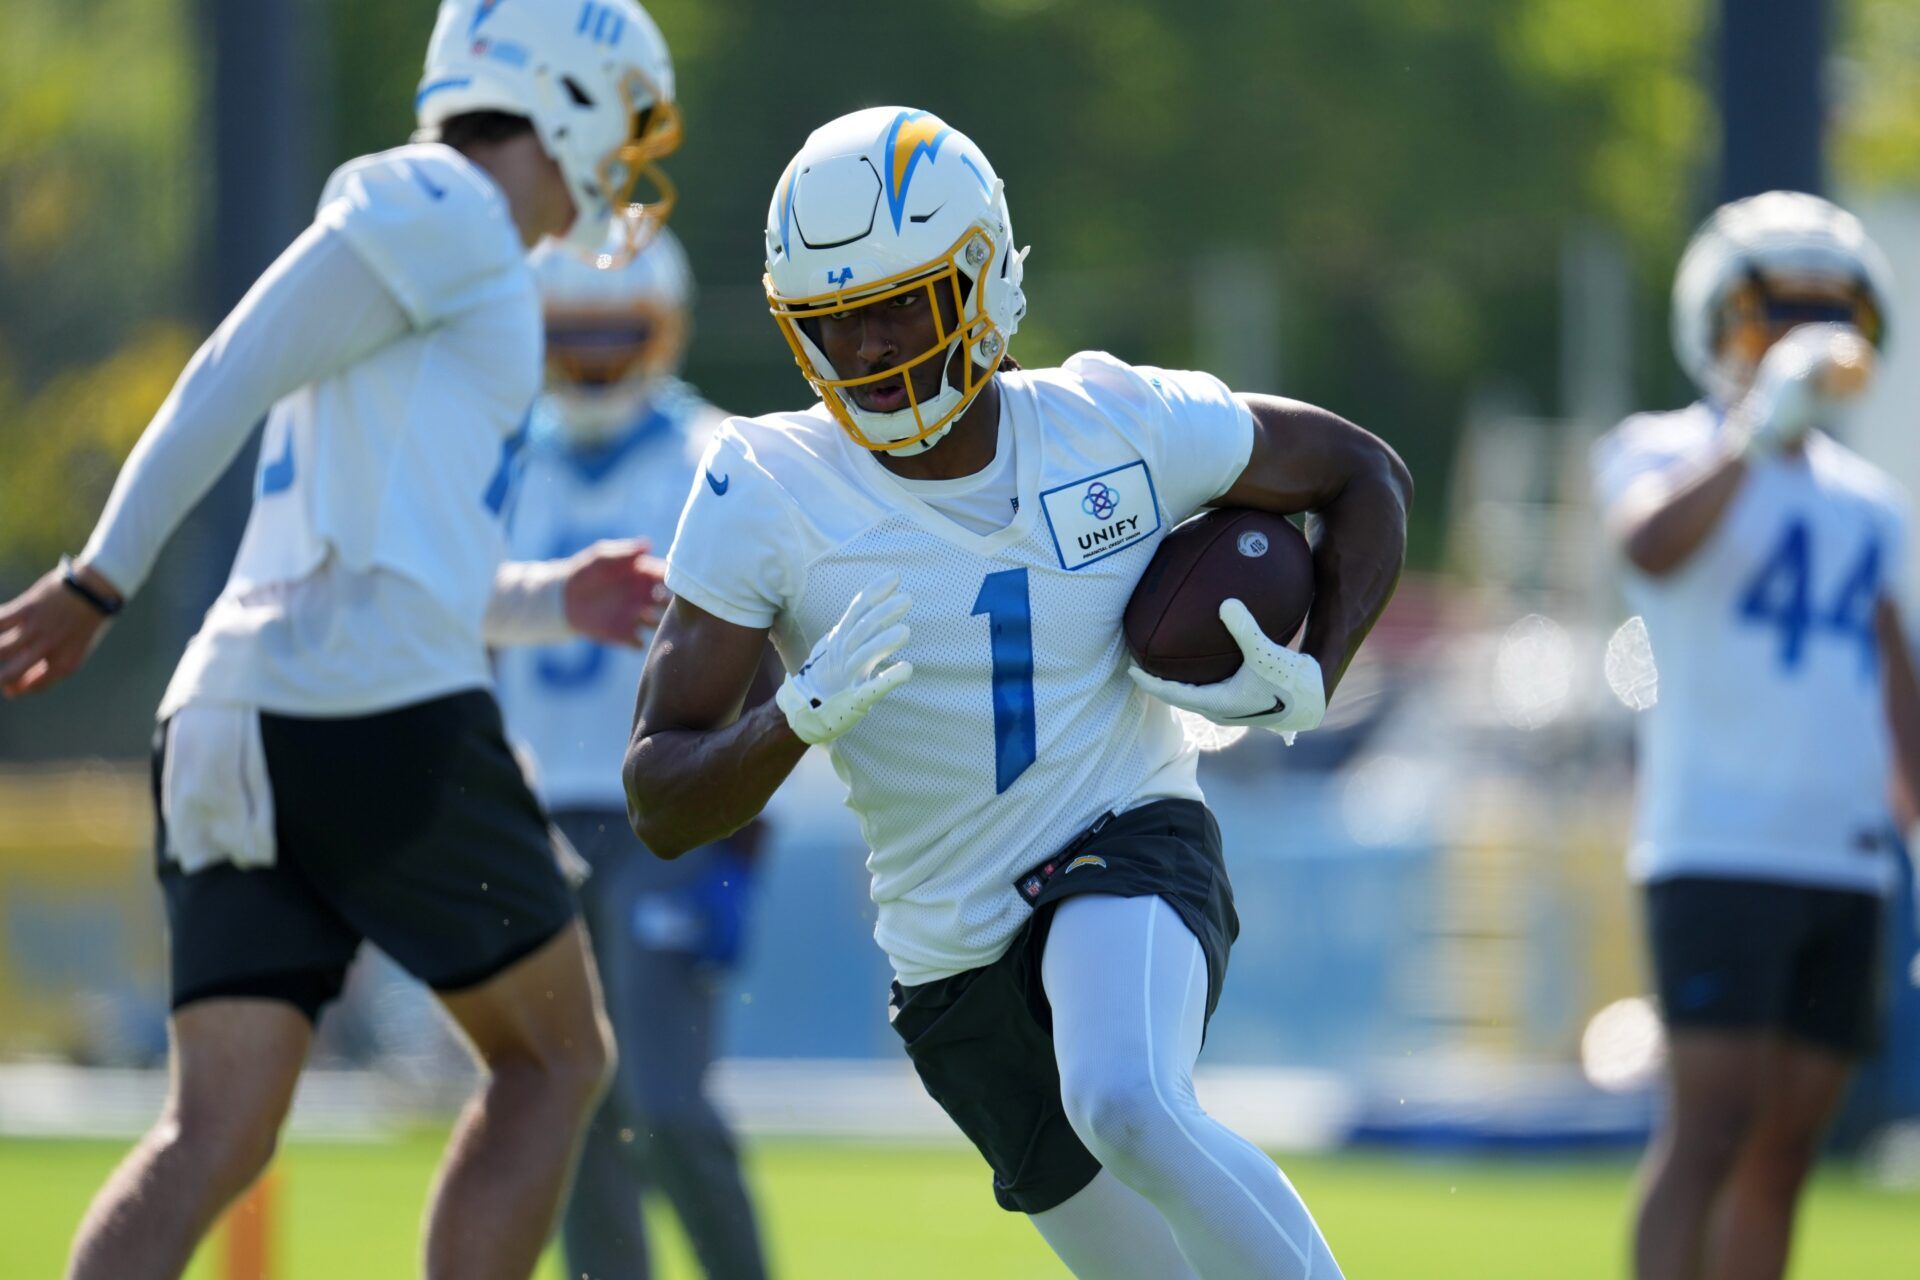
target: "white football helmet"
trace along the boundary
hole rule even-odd
[[[626,215],[625,252],[632,252],[665,221],[674,201],[674,189],[654,163],[678,147],[681,131],[668,48],[655,23],[635,0],[443,0],[428,48],[423,78],[415,100],[419,140],[433,140],[442,122],[469,111],[494,111],[529,117],[546,152],[561,168],[577,212],[565,239],[583,253],[604,253],[605,229],[616,213]],[[634,186],[643,175],[656,190],[654,202],[632,203]]]
[[[1729,203],[1716,210],[1689,242],[1677,270],[1672,295],[1672,339],[1680,363],[1702,391],[1722,405],[1730,405],[1746,391],[1767,348],[1788,329],[1800,323],[1835,322],[1851,324],[1874,345],[1883,347],[1893,286],[1887,260],[1853,215],[1816,195],[1787,191],[1773,191]]]
[[[543,243],[530,258],[545,308],[547,383],[561,432],[572,441],[589,444],[603,441],[632,424],[645,406],[678,372],[686,345],[692,288],[691,271],[681,245],[671,231],[663,228],[624,263],[602,269],[553,240]],[[608,229],[609,252],[626,233],[618,218]]]
[[[767,220],[765,285],[771,311],[793,350],[798,367],[840,423],[862,447],[906,456],[934,446],[997,370],[1027,309],[1021,285],[1026,250],[1014,251],[1003,185],[976,144],[925,111],[883,106],[847,114],[817,129],[787,167],[774,192]],[[807,320],[896,297],[911,290],[924,290],[936,318],[937,340],[927,351],[908,353],[890,369],[851,378],[841,377],[809,332]],[[891,412],[863,411],[845,391],[896,377],[908,384],[908,406]],[[930,360],[942,361],[941,390],[923,404],[916,399],[909,371]],[[939,323],[938,290],[949,290],[959,319],[951,334]]]

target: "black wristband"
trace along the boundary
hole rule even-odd
[[[62,586],[79,597],[104,617],[112,618],[122,610],[123,602],[108,598],[78,579],[74,571],[74,566],[70,556],[63,556],[58,565]]]

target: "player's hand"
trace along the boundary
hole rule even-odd
[[[74,592],[63,586],[59,569],[44,575],[23,593],[0,608],[0,694],[11,698],[48,689],[80,667],[106,630],[108,618]],[[120,593],[98,573],[83,567],[76,572],[93,589],[115,600]]]
[[[889,573],[869,584],[853,600],[838,623],[815,645],[805,666],[785,679],[776,693],[776,701],[796,735],[812,745],[830,742],[854,727],[879,700],[912,676],[911,662],[900,661],[876,672],[875,667],[906,644],[911,632],[903,620],[911,607],[911,597],[897,593],[899,576]]]
[[[637,647],[642,643],[642,633],[657,626],[670,596],[664,584],[666,563],[646,553],[650,544],[646,539],[600,540],[569,558],[563,593],[565,618],[571,631],[600,643]]]
[[[1853,326],[1837,323],[1799,325],[1774,343],[1762,358],[1752,387],[1729,414],[1728,427],[1747,454],[1774,455],[1800,441],[1809,429],[1829,423],[1868,386],[1874,367],[1874,349]]]
[[[1140,689],[1168,704],[1198,714],[1219,725],[1259,727],[1282,734],[1291,745],[1294,734],[1320,726],[1326,707],[1322,673],[1316,659],[1285,647],[1264,634],[1242,601],[1230,598],[1222,603],[1218,614],[1243,654],[1243,664],[1230,678],[1211,684],[1197,685],[1161,679],[1133,665],[1128,673]]]

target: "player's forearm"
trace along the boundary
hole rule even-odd
[[[1716,530],[1746,478],[1748,468],[1739,454],[1727,443],[1716,443],[1715,449],[1692,474],[1659,495],[1636,502],[1629,496],[1625,511],[1613,518],[1613,533],[1627,559],[1642,572],[1658,577],[1678,570]]]
[[[754,819],[804,755],[808,745],[795,735],[778,706],[768,701],[746,712],[727,727],[711,730],[666,730],[637,736],[629,747],[623,770],[630,823],[637,835],[657,857],[672,858],[733,833]]]
[[[483,634],[489,647],[555,644],[571,639],[574,634],[566,618],[565,595],[570,562],[563,560],[540,561],[506,561],[497,570],[482,626]]]
[[[1315,511],[1320,527],[1314,550],[1315,594],[1301,649],[1319,663],[1328,698],[1392,596],[1404,562],[1412,480],[1397,456],[1385,449],[1375,464],[1349,479],[1337,498]]]
[[[218,334],[193,359],[123,465],[100,518],[78,561],[111,582],[122,597],[134,594],[146,579],[158,554],[187,512],[199,501],[239,451],[259,414],[247,415],[247,405],[230,411],[213,385],[221,379]]]

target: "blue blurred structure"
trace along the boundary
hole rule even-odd
[[[1835,1130],[1834,1143],[1843,1148],[1854,1148],[1883,1124],[1920,1116],[1920,983],[1920,918],[1920,902],[1911,857],[1898,858],[1899,881],[1889,901],[1886,953],[1887,1011],[1886,1036],[1881,1051],[1863,1065]]]
[[[1825,190],[1824,137],[1828,115],[1824,79],[1831,19],[1827,0],[1724,0],[1719,9],[1718,84],[1722,123],[1719,203],[1775,189],[1799,190],[1819,194]]]

